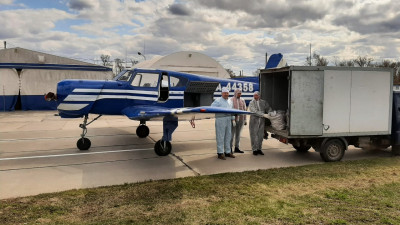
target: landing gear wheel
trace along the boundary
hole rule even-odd
[[[77,141],[77,145],[78,149],[83,150],[87,150],[89,149],[91,145],[91,141],[87,138],[81,138]]]
[[[323,160],[327,162],[332,162],[339,161],[343,158],[345,150],[345,146],[344,146],[343,142],[338,139],[332,139],[328,141],[322,146],[321,147],[320,155]]]
[[[296,151],[300,153],[304,153],[308,152],[311,147],[310,145],[303,145],[297,146],[293,145],[293,146],[296,150]]]
[[[148,136],[149,134],[149,128],[145,125],[141,124],[143,125],[139,125],[137,128],[136,133],[139,138],[144,138]]]
[[[160,140],[156,142],[154,148],[156,154],[160,156],[164,156],[168,155],[171,151],[172,150],[172,146],[170,142],[168,141],[166,141]]]

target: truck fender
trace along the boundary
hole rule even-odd
[[[328,141],[332,139],[338,139],[342,141],[345,147],[345,150],[348,150],[348,143],[346,139],[342,137],[332,137],[328,138],[324,138],[324,139],[321,144],[322,147],[327,141]]]

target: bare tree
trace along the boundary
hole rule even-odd
[[[354,60],[341,60],[337,57],[333,57],[335,58],[334,62],[335,66],[346,67],[354,67]]]
[[[103,54],[99,57],[101,57],[101,60],[103,64],[103,66],[110,66],[110,55],[105,55]]]
[[[139,63],[139,61],[132,59],[130,59],[132,67],[137,64]]]
[[[334,62],[333,62],[335,66],[343,66],[342,64],[343,60],[342,62],[339,57],[335,56],[334,57]]]
[[[379,63],[378,61],[375,65],[376,67],[380,67],[393,68],[394,70],[394,84],[399,85],[400,83],[400,62],[395,62],[386,59]]]
[[[354,66],[354,62],[351,60],[348,61],[344,60],[340,62],[339,61],[339,66],[344,67],[348,66],[349,67]]]
[[[235,77],[236,75],[235,74],[231,69],[227,68],[226,70],[229,74],[231,78]]]
[[[376,66],[379,67],[387,67],[392,68],[394,69],[396,73],[400,72],[399,70],[400,68],[400,62],[396,62],[389,60],[384,60],[380,63],[376,63]]]
[[[372,65],[372,63],[374,59],[372,58],[370,58],[366,56],[358,56],[355,60],[354,58],[354,63],[358,65],[360,67],[371,67]]]
[[[329,62],[327,59],[314,52],[313,57],[316,63],[316,66],[327,66]]]
[[[395,72],[396,76],[400,77],[400,62],[399,61],[395,63],[395,67],[392,68],[395,68]]]
[[[122,60],[118,58],[117,58],[115,59],[114,60],[115,66],[117,71],[116,72],[117,74],[121,72],[124,68],[122,64]]]
[[[396,68],[396,62],[393,62],[389,60],[386,59],[380,62],[378,62],[374,65],[377,67],[383,67]]]
[[[346,66],[350,67],[354,67],[355,65],[354,60],[347,60],[346,62],[345,60]]]
[[[329,62],[328,60],[315,52],[314,52],[312,56],[312,58],[308,57],[306,59],[305,65],[312,66],[327,66]]]

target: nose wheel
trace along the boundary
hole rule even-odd
[[[87,114],[86,116],[85,114],[83,123],[78,126],[81,128],[82,128],[82,132],[81,137],[77,142],[77,148],[80,150],[88,150],[91,146],[91,141],[87,138],[85,137],[87,133],[87,126],[91,123],[98,119],[98,118],[102,116],[103,115],[100,115],[98,116],[88,123],[87,124],[88,116]]]
[[[140,124],[137,128],[136,133],[139,138],[144,138],[148,136],[149,134],[149,128],[144,124]]]
[[[77,146],[79,150],[87,150],[89,149],[91,145],[91,141],[87,138],[82,138],[77,141]]]
[[[146,125],[146,120],[140,120],[140,123],[136,130],[136,133],[139,138],[144,138],[148,136],[149,134],[149,129]]]
[[[166,141],[160,140],[156,142],[154,148],[156,154],[160,156],[164,156],[168,155],[171,151],[172,150],[172,146],[170,142],[168,141]]]

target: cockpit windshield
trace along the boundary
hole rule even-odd
[[[113,78],[113,80],[124,81],[128,81],[130,78],[132,73],[129,72],[131,71],[125,70],[122,71],[117,75]]]

